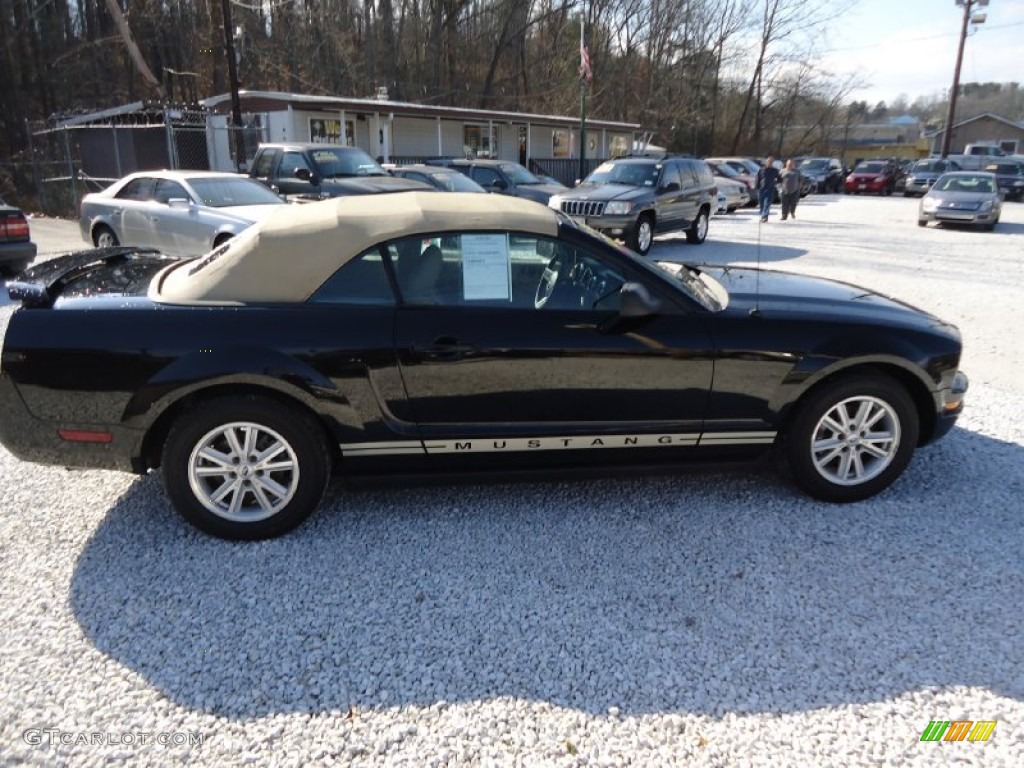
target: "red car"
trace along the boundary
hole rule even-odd
[[[850,194],[869,194],[891,195],[895,187],[897,176],[897,167],[893,163],[881,160],[861,161],[847,177],[844,183],[845,193]]]

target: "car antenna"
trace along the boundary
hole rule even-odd
[[[763,220],[759,220],[758,227],[756,250],[755,294],[754,305],[749,311],[749,316],[756,318],[761,316],[759,305],[760,282],[761,264],[761,235]]]

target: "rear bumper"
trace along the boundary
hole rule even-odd
[[[26,264],[35,258],[37,251],[36,244],[30,241],[24,241],[22,242],[0,243],[0,264]]]
[[[24,461],[58,466],[103,469],[137,472],[142,470],[132,458],[141,444],[144,432],[120,426],[85,424],[69,424],[40,420],[31,415],[9,376],[0,371],[0,443],[14,456]],[[109,443],[70,442],[61,438],[57,429],[77,429],[89,431],[101,429],[111,432],[112,438]]]

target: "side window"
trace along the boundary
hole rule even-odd
[[[174,181],[166,179],[158,179],[156,185],[154,199],[158,202],[165,204],[172,198],[183,198],[190,201],[190,196],[182,185]]]
[[[470,176],[482,186],[487,187],[492,185],[501,178],[500,174],[494,169],[486,167],[473,167]]]
[[[298,152],[285,152],[282,158],[278,174],[280,178],[289,177],[294,177],[296,170],[301,169],[311,170],[302,153]]]
[[[308,300],[314,303],[324,303],[387,306],[395,303],[394,295],[385,270],[379,247],[374,247],[356,257],[336,271]]]
[[[124,200],[146,201],[152,199],[154,190],[154,179],[147,177],[132,180],[116,194],[116,198]]]
[[[541,276],[536,290],[535,307],[541,310],[618,311],[621,304],[620,289],[627,279],[621,269],[605,257],[562,241],[550,241],[552,255]]]
[[[253,170],[253,175],[260,178],[265,178],[270,176],[275,158],[279,152],[278,150],[270,150],[262,152]]]
[[[671,184],[677,185],[677,188],[681,188],[682,181],[680,178],[678,163],[670,162],[665,165],[662,171],[658,186],[659,191],[667,189]]]
[[[606,259],[552,238],[516,232],[471,232],[431,238],[415,237],[396,241],[388,245],[388,254],[394,265],[403,302],[413,305],[460,307],[487,307],[526,310],[618,310],[619,290],[625,281],[623,273]]]

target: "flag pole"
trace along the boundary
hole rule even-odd
[[[585,46],[584,29],[584,21],[581,17],[580,28],[580,39],[581,65],[579,82],[580,86],[581,112],[579,165],[579,173],[578,177],[581,181],[587,175],[585,171],[586,165],[586,94],[587,76],[589,72],[589,56]]]

